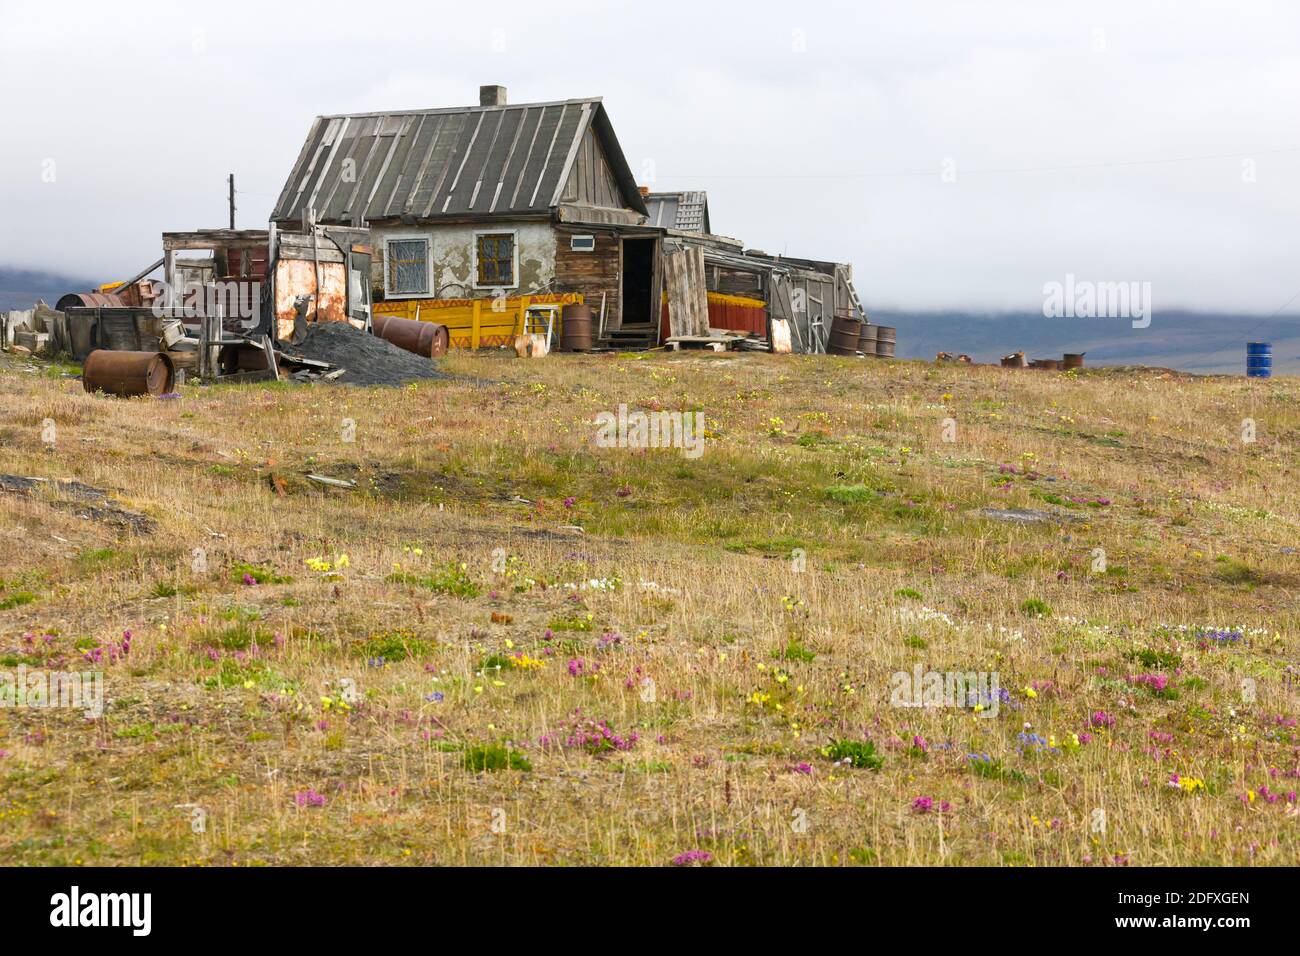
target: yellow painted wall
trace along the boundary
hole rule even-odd
[[[707,300],[712,303],[730,304],[750,308],[762,308],[766,306],[766,302],[761,299],[715,292],[707,292]]]
[[[494,308],[497,299],[411,299],[380,302],[373,305],[374,313],[443,324],[448,328],[450,348],[482,348],[512,346],[516,336],[521,333],[525,311],[531,305],[565,305],[583,302],[583,295],[575,293],[511,297],[504,300],[504,308]],[[560,329],[557,319],[555,330],[557,341]]]

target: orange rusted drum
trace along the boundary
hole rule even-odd
[[[83,366],[83,386],[87,392],[103,391],[117,396],[160,395],[170,393],[174,387],[175,375],[172,360],[166,354],[158,352],[116,351],[100,349],[90,353]]]
[[[70,293],[63,296],[58,300],[55,306],[56,311],[65,312],[69,309],[82,307],[93,308],[121,308],[127,305],[123,300],[121,296],[115,293],[104,293],[93,292],[89,293]]]
[[[1063,357],[1062,368],[1066,370],[1077,369],[1083,366],[1085,353],[1065,353]]]
[[[591,308],[584,304],[575,303],[564,306],[562,310],[561,335],[561,350],[565,352],[587,352],[593,349],[593,316]]]
[[[407,351],[429,358],[437,358],[446,354],[449,343],[449,334],[446,325],[385,315],[374,315],[371,323],[375,335]]]

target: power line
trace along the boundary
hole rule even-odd
[[[1010,167],[991,167],[957,170],[961,176],[1030,173],[1146,166],[1215,160],[1251,158],[1261,156],[1300,152],[1300,146],[1275,149],[1147,159],[1119,160],[1090,163],[1067,163],[1038,166]],[[672,174],[674,179],[749,179],[753,180],[770,179],[778,180],[853,179],[919,177],[931,177],[941,171],[932,167],[925,169],[794,174]]]
[[[1251,341],[1254,334],[1267,323],[1276,318],[1289,306],[1298,299],[1300,299],[1300,291],[1297,291],[1281,306],[1254,326],[1242,337],[1231,342],[1225,343],[1224,348],[1228,348],[1235,344]]]

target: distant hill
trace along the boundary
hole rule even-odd
[[[99,284],[95,280],[70,278],[39,271],[19,270],[0,266],[0,311],[31,308],[39,297],[52,306],[62,295],[70,292],[87,291]]]
[[[1050,319],[1034,313],[916,312],[867,309],[874,323],[897,327],[897,356],[932,360],[938,351],[969,354],[978,362],[996,362],[1004,355],[1024,349],[1027,358],[1060,358],[1064,352],[1085,352],[1087,365],[1142,365],[1166,367],[1194,373],[1244,374],[1246,341],[1267,341],[1273,344],[1275,374],[1300,374],[1300,316],[1279,316],[1270,320],[1255,315],[1156,310],[1148,329],[1133,329],[1128,319]]]
[[[1255,315],[1182,311],[1156,312],[1148,329],[1133,329],[1126,319],[1049,319],[1034,313],[988,313],[953,311],[868,310],[874,323],[898,328],[897,355],[906,358],[933,359],[937,352],[968,353],[978,362],[996,363],[1003,355],[1023,349],[1028,358],[1058,358],[1065,352],[1086,352],[1086,365],[1142,365],[1166,367],[1195,373],[1244,374],[1245,341],[1273,342],[1275,374],[1300,375],[1300,316],[1281,316],[1267,320]],[[62,294],[93,289],[97,281],[0,266],[0,311],[31,308],[38,297],[53,305]]]

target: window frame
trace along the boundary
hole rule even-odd
[[[519,242],[517,229],[484,229],[473,231],[471,271],[472,287],[477,290],[496,289],[519,289]],[[484,237],[507,237],[511,238],[511,283],[479,283],[479,255],[480,239]]]
[[[431,288],[432,268],[431,258],[432,246],[431,236],[424,233],[417,234],[403,234],[386,236],[384,240],[384,290],[386,299],[396,299],[430,297],[434,294]],[[392,288],[393,268],[392,244],[399,242],[422,242],[424,246],[425,276],[424,290],[420,291],[397,291]]]

